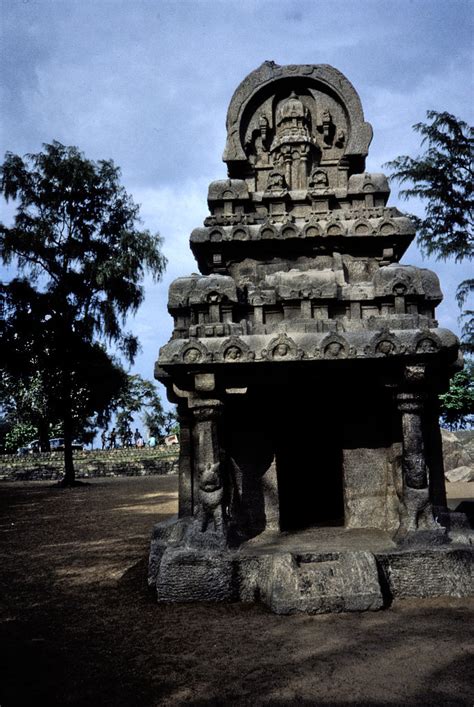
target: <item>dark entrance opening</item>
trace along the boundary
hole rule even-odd
[[[317,526],[344,526],[344,516],[342,448],[341,440],[342,436],[341,422],[331,401],[331,394],[327,390],[325,395],[319,387],[317,391],[307,391],[304,400],[290,390],[285,393],[284,401],[280,408],[282,412],[276,440],[276,456],[280,519],[280,530],[285,531],[294,531]]]

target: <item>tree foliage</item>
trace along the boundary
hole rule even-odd
[[[148,271],[156,281],[162,277],[166,262],[161,250],[161,237],[140,229],[139,210],[120,183],[120,170],[110,161],[90,162],[78,149],[55,142],[43,146],[42,152],[21,157],[8,152],[0,169],[0,190],[6,199],[15,201],[16,213],[12,227],[0,224],[0,233],[3,262],[18,267],[19,275],[2,288],[2,298],[6,312],[2,333],[7,343],[6,369],[30,381],[38,372],[46,395],[47,416],[56,415],[62,420],[65,443],[65,484],[74,483],[71,443],[78,424],[83,424],[84,417],[103,412],[126,382],[123,368],[106,352],[105,345],[112,344],[131,363],[138,349],[138,339],[124,329],[125,317],[136,311],[144,299],[143,278]]]
[[[473,231],[474,209],[473,179],[474,173],[473,155],[474,139],[474,129],[462,120],[447,112],[427,111],[428,123],[417,123],[413,127],[422,137],[421,145],[426,148],[422,154],[414,158],[404,155],[384,165],[392,170],[391,179],[408,186],[400,191],[401,198],[420,198],[426,207],[424,217],[411,216],[417,227],[417,242],[423,253],[445,260],[452,257],[458,263],[474,257],[474,235]],[[459,373],[452,379],[450,391],[442,397],[443,417],[446,424],[461,426],[472,412],[468,413],[470,394],[473,368],[470,364],[464,372]],[[457,289],[456,298],[460,308],[462,349],[469,354],[474,353],[474,310],[465,307],[469,296],[474,292],[474,279],[469,278],[461,282]]]
[[[425,203],[425,214],[423,218],[412,216],[416,224],[418,233],[418,243],[424,253],[443,259],[452,257],[458,262],[466,258],[472,258],[474,254],[473,221],[474,213],[473,180],[473,161],[474,129],[458,118],[446,112],[427,111],[427,117],[430,123],[418,123],[413,126],[414,130],[422,135],[421,145],[426,147],[425,152],[414,158],[404,155],[386,164],[393,172],[390,177],[408,186],[400,191],[400,196],[406,199],[414,197],[420,198]]]
[[[55,327],[55,318],[50,316],[47,309],[43,310],[44,298],[32,292],[28,282],[15,280],[1,290],[4,316],[0,324],[4,356],[0,382],[0,401],[11,430],[7,445],[8,451],[13,451],[13,439],[20,434],[22,444],[38,437],[42,451],[49,451],[49,437],[54,436],[64,436],[63,422],[64,404],[61,368],[62,342],[58,342]],[[89,442],[94,427],[101,422],[126,380],[126,374],[121,365],[108,355],[102,344],[96,341],[84,341],[77,337],[70,337],[74,347],[74,365],[70,372],[69,383],[72,394],[69,409],[73,436]],[[22,439],[30,426],[33,432],[28,439]]]
[[[473,188],[474,166],[473,158],[474,138],[474,128],[447,112],[427,111],[428,123],[417,123],[413,127],[422,137],[421,145],[426,147],[424,153],[416,157],[400,156],[384,165],[393,170],[390,178],[408,186],[400,191],[400,197],[407,199],[413,197],[421,198],[425,206],[425,213],[423,218],[412,215],[418,231],[417,242],[424,253],[445,260],[452,257],[457,263],[474,257],[474,192]],[[474,353],[474,314],[472,310],[463,310],[461,316],[463,323],[462,337],[463,349],[469,353]],[[474,292],[474,279],[467,279],[460,283],[456,295],[459,306],[463,308],[469,295]]]
[[[474,365],[472,361],[466,363],[464,370],[457,373],[451,381],[449,391],[440,397],[440,409],[442,424],[452,430],[465,428],[471,426],[474,420]]]
[[[174,411],[164,411],[158,390],[154,382],[144,379],[138,374],[128,375],[127,382],[114,405],[116,413],[116,425],[119,436],[124,439],[133,422],[135,416],[139,414],[150,435],[161,438],[170,433],[170,430],[176,425],[176,416]]]

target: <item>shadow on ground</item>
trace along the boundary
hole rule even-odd
[[[2,607],[0,618],[1,707],[44,703],[49,707],[71,705],[151,706],[171,704],[218,705],[294,705],[472,705],[473,601],[450,599],[396,602],[390,610],[378,613],[278,617],[257,605],[156,605],[146,585],[147,554],[152,525],[176,512],[177,478],[170,476],[92,481],[88,487],[60,491],[47,483],[0,484],[1,581]]]

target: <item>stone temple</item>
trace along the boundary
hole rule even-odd
[[[151,546],[149,579],[160,601],[233,600],[265,602],[276,613],[378,609],[395,596],[465,595],[472,592],[472,535],[464,516],[447,512],[436,397],[448,387],[450,376],[461,367],[458,340],[449,330],[438,328],[434,309],[443,300],[437,276],[432,271],[398,263],[416,234],[411,221],[388,203],[389,189],[385,175],[364,172],[372,131],[353,86],[340,72],[328,65],[280,66],[267,61],[243,80],[232,97],[227,118],[227,141],[224,156],[229,178],[210,183],[208,195],[210,214],[189,239],[201,274],[179,278],[170,285],[168,310],[175,320],[171,340],[161,349],[155,373],[178,408],[181,429],[179,475],[179,518],[156,525]]]

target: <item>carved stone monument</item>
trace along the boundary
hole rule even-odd
[[[267,61],[243,81],[232,98],[227,117],[227,142],[224,154],[229,178],[209,184],[209,218],[191,234],[191,246],[201,273],[175,280],[170,287],[168,307],[175,323],[171,340],[161,349],[155,373],[178,408],[180,425],[179,518],[155,527],[150,558],[150,583],[156,588],[159,601],[225,600],[264,601],[276,612],[378,609],[390,596],[464,595],[472,591],[470,533],[463,515],[447,513],[436,395],[447,388],[450,376],[460,368],[458,341],[450,331],[438,328],[434,313],[443,296],[434,272],[398,263],[415,235],[411,221],[387,203],[389,192],[386,176],[363,172],[372,134],[355,89],[341,73],[327,65],[280,66]]]

